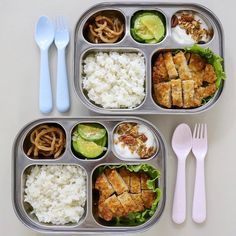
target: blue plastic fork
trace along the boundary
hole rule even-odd
[[[69,110],[70,106],[69,90],[68,83],[66,64],[65,55],[65,50],[69,42],[69,31],[67,25],[63,16],[57,16],[56,19],[55,41],[55,45],[56,45],[58,51],[57,68],[57,86],[56,101],[56,105],[59,112],[65,112]]]

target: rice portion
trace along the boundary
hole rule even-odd
[[[82,87],[87,93],[88,98],[97,104],[105,108],[133,108],[139,105],[143,100],[145,96],[145,91],[144,87],[145,81],[145,61],[143,55],[139,53],[97,52],[99,53],[95,53],[87,55],[83,62],[83,70]]]
[[[36,166],[32,168],[30,174],[26,178],[26,185],[24,197],[24,201],[29,203],[33,209],[32,214],[35,214],[39,221],[39,222],[50,223],[57,225],[63,225],[67,223],[76,223],[80,220],[84,213],[84,208],[86,200],[86,175],[84,170],[78,166],[72,165],[54,165],[52,166]]]

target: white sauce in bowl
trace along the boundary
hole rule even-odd
[[[136,150],[132,152],[129,148],[129,146],[121,142],[119,142],[119,138],[121,135],[117,133],[114,133],[114,148],[116,153],[122,158],[135,159],[139,159],[141,158]],[[147,138],[146,142],[145,143],[146,147],[149,148],[154,147],[156,150],[157,146],[157,143],[155,138],[154,135],[151,130],[144,125],[140,124],[138,124],[138,131],[141,135],[142,132]],[[151,157],[150,155],[149,159]]]

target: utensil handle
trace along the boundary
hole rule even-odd
[[[66,68],[65,53],[65,49],[59,49],[58,52],[57,74],[57,93],[56,102],[57,108],[59,112],[65,112],[69,110],[70,106],[69,92],[68,85],[67,72]]]
[[[178,160],[177,174],[176,181],[174,196],[173,202],[172,217],[173,221],[178,224],[180,224],[184,222],[186,217],[186,192],[185,173],[185,159],[183,160],[181,160],[182,158]]]
[[[202,223],[205,221],[206,217],[206,202],[205,183],[204,164],[204,160],[197,160],[196,163],[196,172],[195,183],[194,192],[193,203],[192,216],[193,220],[197,223]]]
[[[41,49],[40,69],[40,77],[39,104],[40,111],[43,113],[48,113],[52,111],[52,94],[51,85],[49,68],[48,57],[48,49]]]

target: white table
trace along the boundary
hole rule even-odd
[[[143,117],[156,124],[165,136],[169,149],[169,154],[167,158],[167,198],[165,210],[159,222],[148,231],[136,235],[199,235],[203,236],[214,235],[219,236],[223,235],[230,236],[236,235],[236,208],[235,204],[236,194],[236,158],[235,154],[236,146],[236,91],[235,72],[236,64],[236,56],[235,5],[233,0],[215,1],[197,1],[209,8],[221,19],[225,34],[225,65],[228,78],[223,95],[217,105],[208,112],[198,115],[184,116],[156,115]],[[21,236],[40,235],[28,229],[18,220],[13,211],[11,200],[11,149],[14,138],[19,129],[26,123],[43,116],[39,111],[38,104],[39,60],[39,52],[34,41],[33,35],[35,22],[40,15],[47,15],[51,17],[62,14],[68,18],[71,29],[73,29],[79,17],[87,8],[101,1],[97,0],[80,1],[76,0],[0,0],[0,7],[0,96],[1,111],[0,134],[1,159],[0,172],[0,184],[1,188],[0,199],[0,235]],[[181,122],[185,122],[192,126],[197,122],[207,122],[209,131],[209,150],[206,160],[207,219],[204,224],[198,225],[191,220],[191,212],[195,167],[195,161],[192,155],[188,157],[187,164],[187,221],[181,225],[174,224],[171,219],[171,212],[176,171],[176,159],[170,146],[170,140],[174,128]],[[72,70],[73,50],[73,42],[71,41],[68,54],[71,95],[73,99],[71,112],[62,116],[80,116],[90,114],[88,110],[79,102],[72,87],[73,74]],[[50,51],[53,83],[55,88],[56,64],[56,51],[54,46]],[[55,110],[48,116],[57,116],[61,115]]]

